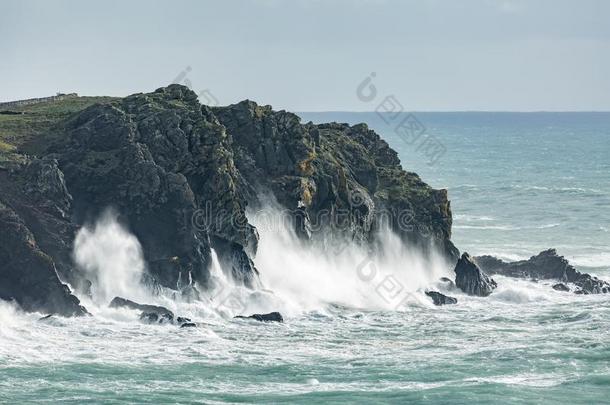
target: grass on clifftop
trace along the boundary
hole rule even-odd
[[[104,103],[117,99],[112,97],[75,97],[57,101],[51,101],[18,107],[0,108],[1,111],[19,112],[24,114],[0,114],[0,161],[12,160],[16,152],[31,154],[37,154],[43,151],[46,144],[45,136],[54,125],[63,119],[96,103]]]

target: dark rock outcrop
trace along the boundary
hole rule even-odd
[[[456,286],[469,295],[482,296],[482,297],[490,295],[497,286],[497,283],[483,272],[472,259],[466,251],[462,255],[455,268],[456,279],[455,282]]]
[[[115,308],[123,307],[141,311],[139,318],[142,322],[153,324],[175,324],[184,327],[184,325],[192,324],[191,319],[179,316],[175,317],[173,312],[162,306],[146,304],[142,304],[120,297],[115,297],[108,306]]]
[[[70,240],[73,236],[73,228],[66,216],[66,212],[70,206],[70,197],[63,182],[63,178],[55,161],[34,159],[10,172],[0,172],[0,262],[0,299],[14,300],[25,310],[69,316],[87,314],[86,310],[72,293],[68,286],[61,281],[58,271],[67,279],[73,274],[69,252]]]
[[[173,85],[148,94],[137,94],[108,105],[94,105],[66,122],[61,130],[66,136],[51,149],[56,152],[68,186],[74,198],[74,213],[77,221],[94,218],[107,206],[114,206],[140,242],[151,273],[161,285],[179,290],[193,281],[207,287],[211,247],[215,244],[220,258],[248,285],[253,285],[256,272],[245,251],[256,252],[257,237],[254,227],[247,223],[244,212],[247,202],[237,195],[238,174],[234,165],[229,139],[225,129],[208,109],[200,105],[194,92],[182,86]]]
[[[261,322],[278,322],[282,323],[283,319],[282,315],[278,312],[270,312],[272,313],[264,314],[255,314],[248,316],[235,316],[235,318],[248,319],[254,319]]]
[[[610,283],[588,274],[577,271],[563,256],[559,256],[555,249],[548,249],[528,259],[514,262],[506,262],[491,256],[480,256],[475,259],[482,269],[491,274],[498,274],[511,277],[532,279],[539,280],[557,280],[566,283],[572,283],[579,287],[582,292],[591,294],[606,293],[610,293]]]
[[[144,304],[140,304],[130,300],[120,297],[116,297],[110,302],[109,307],[114,308],[118,308],[123,307],[127,308],[141,311],[143,313],[152,314],[156,314],[159,316],[167,315],[171,315],[172,320],[174,316],[173,312],[166,308],[161,306],[152,305]]]
[[[457,299],[453,297],[447,296],[439,292],[433,291],[426,291],[425,294],[430,297],[432,298],[434,305],[440,306],[441,305],[453,304],[457,304]]]
[[[238,191],[256,206],[258,198],[257,189],[268,190],[285,211],[292,214],[296,233],[306,240],[319,236],[328,244],[329,232],[341,243],[347,240],[369,243],[378,228],[385,224],[401,235],[407,243],[419,245],[424,251],[433,245],[442,250],[451,262],[457,261],[458,252],[450,241],[452,217],[446,190],[433,190],[414,173],[403,171],[397,154],[380,136],[363,124],[351,126],[344,124],[301,124],[297,115],[284,111],[273,111],[270,106],[261,106],[247,100],[227,107],[216,107],[211,109],[230,134],[236,165],[240,173]]]
[[[10,258],[0,261],[1,296],[18,301],[26,309],[70,314],[85,313],[62,280],[85,295],[92,285],[73,263],[72,248],[76,231],[111,206],[119,213],[119,220],[139,239],[148,271],[142,281],[153,290],[173,289],[180,298],[191,302],[200,298],[197,287],[210,288],[211,249],[215,250],[222,267],[247,288],[259,285],[258,272],[253,263],[259,236],[244,214],[249,203],[253,208],[265,206],[261,195],[268,194],[293,218],[295,231],[303,240],[319,241],[331,248],[348,240],[373,246],[377,229],[386,224],[397,232],[407,244],[418,246],[426,253],[432,246],[440,249],[450,261],[457,261],[457,250],[451,242],[451,211],[446,190],[433,190],[414,173],[402,170],[396,151],[365,125],[301,123],[298,116],[246,101],[231,106],[209,108],[198,103],[196,94],[184,86],[171,85],[150,93],[103,101],[58,121],[31,141],[33,149],[45,151],[41,159],[24,156],[0,171],[1,200],[4,220],[0,224],[0,253]],[[22,258],[14,258],[5,247],[21,245]],[[24,266],[19,260],[38,264]]]

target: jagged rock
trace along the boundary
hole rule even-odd
[[[327,238],[329,232],[336,233],[348,240],[366,243],[374,239],[375,231],[385,222],[409,243],[418,245],[425,250],[431,243],[441,248],[452,262],[456,262],[458,253],[451,241],[451,212],[446,190],[433,190],[415,174],[403,170],[397,155],[380,136],[363,124],[351,126],[344,124],[301,124],[298,115],[283,111],[273,111],[270,106],[261,106],[247,100],[230,106],[211,108],[231,136],[235,163],[241,175],[239,185],[240,194],[246,195],[253,204],[257,204],[257,189],[269,190],[281,206],[293,215],[296,234],[307,240],[318,236],[322,239]]]
[[[176,324],[182,327],[196,326],[191,320],[190,318],[178,316],[179,317],[174,317],[174,313],[168,309],[162,306],[151,305],[147,304],[140,304],[130,300],[119,297],[115,297],[108,306],[115,308],[124,307],[141,311],[139,318],[142,322],[157,324]]]
[[[459,260],[455,268],[456,278],[455,285],[469,295],[482,296],[488,296],[497,287],[497,283],[483,272],[472,259],[466,251]]]
[[[0,299],[16,301],[24,310],[55,314],[65,316],[84,315],[88,313],[77,298],[71,292],[68,286],[60,281],[52,258],[41,250],[34,236],[21,217],[12,209],[0,201]]]
[[[72,197],[67,191],[63,174],[59,168],[56,159],[46,158],[38,159],[29,157],[8,172],[0,172],[0,201],[10,207],[28,229],[34,238],[39,249],[50,257],[61,280],[67,282],[74,288],[82,292],[81,283],[83,279],[75,269],[72,259],[72,244],[78,227],[71,222],[70,213]],[[1,226],[0,231],[5,231]]]
[[[186,322],[182,324],[181,324],[180,328],[185,328],[196,327],[198,326],[194,323],[190,322]]]
[[[559,291],[566,291],[564,292],[570,291],[570,288],[564,284],[562,283],[557,283],[552,286],[553,289]]]
[[[0,198],[23,222],[44,259],[48,274],[57,273],[47,288],[56,291],[35,304],[23,298],[24,308],[45,308],[44,299],[59,300],[45,310],[52,311],[59,302],[72,300],[70,293],[58,280],[64,280],[84,295],[91,287],[85,276],[73,263],[72,246],[76,232],[84,223],[95,219],[111,205],[119,214],[119,220],[139,239],[149,274],[143,281],[157,292],[170,288],[187,300],[196,300],[200,297],[194,286],[209,287],[212,248],[216,251],[221,266],[230,272],[233,279],[248,287],[259,286],[258,272],[253,263],[258,244],[258,233],[245,216],[247,204],[262,205],[259,195],[268,191],[281,206],[293,213],[296,234],[306,241],[337,234],[339,241],[349,240],[364,244],[374,244],[376,232],[385,222],[407,243],[418,246],[424,251],[431,246],[438,246],[452,262],[457,260],[457,250],[451,242],[451,211],[446,190],[433,190],[415,174],[403,170],[397,155],[379,136],[365,125],[300,123],[299,116],[248,101],[225,107],[209,108],[198,103],[196,94],[184,86],[171,85],[152,92],[108,100],[74,113],[32,139],[31,148],[41,151],[41,160],[23,156],[0,173]],[[18,286],[12,278],[0,287],[7,298],[35,279],[21,278],[25,284]],[[5,274],[9,268],[0,261],[0,273]]]
[[[248,319],[254,319],[258,321],[265,322],[283,322],[283,318],[281,314],[278,312],[270,312],[272,313],[264,314],[255,314],[248,316],[235,316],[235,318]]]
[[[140,304],[130,300],[120,297],[116,297],[110,302],[109,307],[114,308],[118,308],[123,307],[131,309],[139,310],[144,313],[156,314],[159,316],[167,315],[171,315],[172,320],[174,316],[173,312],[166,308],[161,306],[152,305],[144,304]]]
[[[585,293],[596,294],[610,292],[610,283],[588,274],[577,271],[563,256],[559,256],[554,248],[543,251],[527,260],[523,260],[514,262],[506,262],[491,256],[482,256],[476,258],[477,262],[483,269],[491,274],[498,274],[511,277],[547,280],[551,279],[574,284],[579,287]]]
[[[424,293],[428,296],[432,298],[434,304],[438,306],[442,305],[451,304],[457,304],[457,299],[453,297],[447,296],[439,292],[433,291],[427,291]]]

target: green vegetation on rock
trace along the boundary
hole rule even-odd
[[[29,154],[40,154],[46,147],[49,139],[52,135],[52,130],[56,124],[73,114],[97,103],[106,103],[117,99],[112,97],[74,97],[63,100],[43,102],[35,104],[4,109],[0,115],[0,159],[4,156],[7,161],[6,154],[17,150]],[[11,111],[10,115],[4,111]]]

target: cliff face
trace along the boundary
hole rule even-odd
[[[54,143],[47,151],[43,160],[29,158],[9,172],[0,172],[2,220],[0,230],[30,253],[44,255],[47,266],[43,273],[55,281],[47,287],[59,294],[67,293],[64,313],[77,312],[70,303],[75,299],[59,281],[56,274],[76,288],[88,285],[70,260],[75,231],[87,221],[93,220],[107,207],[114,207],[120,214],[120,218],[140,240],[150,275],[156,283],[178,290],[186,288],[191,280],[205,287],[209,286],[210,251],[214,248],[223,267],[231,270],[235,279],[253,288],[259,282],[252,260],[257,251],[258,233],[244,215],[249,204],[254,209],[265,206],[261,196],[271,194],[294,220],[295,232],[304,239],[326,241],[329,235],[366,244],[374,242],[375,231],[385,222],[408,243],[418,245],[424,250],[436,245],[451,260],[457,260],[457,251],[450,241],[451,213],[446,191],[429,188],[416,174],[403,171],[395,152],[375,133],[362,124],[351,127],[345,124],[302,124],[296,115],[246,101],[226,107],[209,108],[198,103],[195,93],[182,86],[172,85],[147,94],[138,94],[92,106],[72,115],[47,132]],[[19,271],[27,275],[34,270],[30,265],[6,265],[4,259],[0,264],[0,275],[9,280]],[[25,295],[15,299],[28,309],[45,308],[45,303],[28,306]],[[12,251],[0,249],[0,254],[14,261]],[[46,311],[60,312],[50,302]],[[10,290],[14,283],[8,281],[5,290]]]
[[[0,299],[15,300],[24,310],[57,313],[63,315],[83,315],[87,312],[67,286],[60,281],[58,270],[62,273],[65,280],[78,281],[70,259],[71,245],[77,227],[66,217],[70,209],[71,199],[56,161],[35,159],[11,171],[0,171],[0,262]]]
[[[397,155],[381,137],[364,124],[352,126],[336,123],[316,125],[310,123],[302,125],[298,116],[284,111],[276,112],[269,106],[259,106],[250,100],[226,107],[214,108],[213,112],[231,135],[236,164],[244,180],[240,184],[241,193],[253,202],[257,202],[257,191],[268,190],[285,209],[297,216],[295,221],[296,231],[306,239],[316,238],[316,234],[338,233],[350,240],[371,242],[376,230],[385,222],[408,243],[417,244],[424,250],[433,245],[445,253],[452,261],[457,260],[457,250],[450,241],[451,233],[451,212],[446,190],[433,190],[415,174],[403,170]]]
[[[206,287],[208,281],[208,270],[210,263],[210,246],[216,247],[221,261],[235,269],[234,274],[248,285],[253,285],[255,272],[247,252],[255,253],[257,237],[254,227],[247,224],[244,212],[246,201],[237,195],[237,172],[226,131],[209,110],[199,104],[194,93],[183,86],[172,86],[153,93],[134,95],[108,105],[93,106],[69,120],[62,130],[65,134],[64,140],[51,149],[56,152],[68,186],[75,200],[74,216],[77,223],[97,216],[105,207],[114,206],[141,243],[150,272],[161,285],[180,289],[187,280],[194,280]],[[199,212],[215,220],[212,227],[192,221]],[[247,225],[234,227],[233,222]]]

